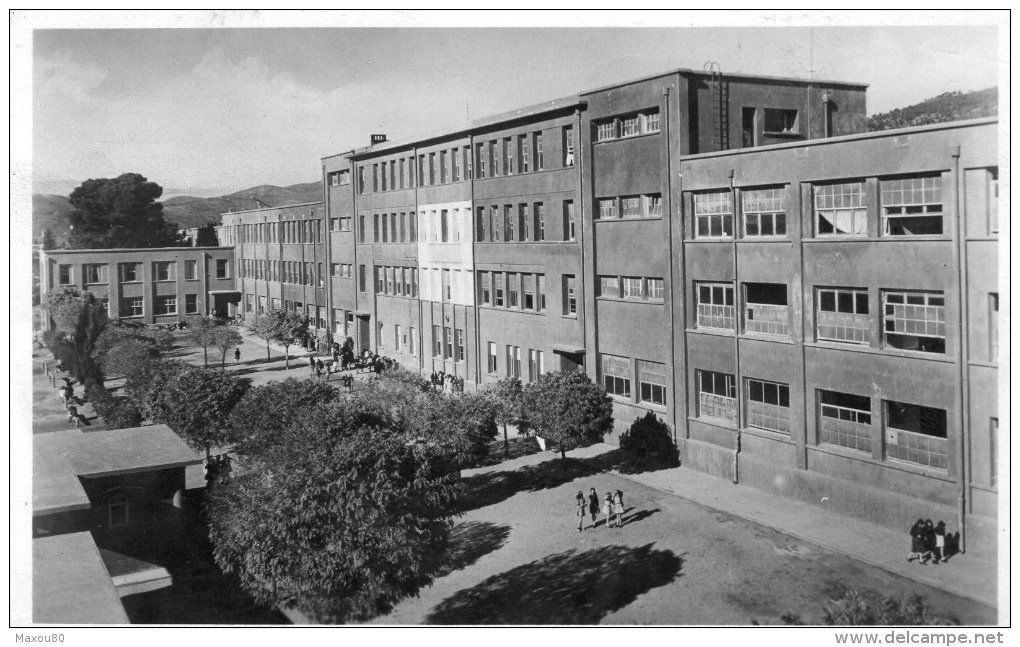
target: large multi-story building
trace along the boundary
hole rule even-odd
[[[672,428],[684,465],[886,524],[905,528],[919,516],[958,519],[981,538],[995,516],[997,424],[997,123],[990,119],[873,133],[865,132],[865,85],[676,71],[586,92],[401,142],[373,134],[371,146],[323,158],[323,203],[224,214],[217,238],[233,250],[239,313],[247,317],[277,306],[306,313],[322,338],[345,336],[414,370],[458,375],[471,390],[510,375],[529,382],[548,370],[582,370],[603,385],[614,401],[616,427],[611,442],[636,419],[652,411]]]

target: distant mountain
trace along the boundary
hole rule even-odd
[[[876,131],[977,118],[997,115],[998,103],[998,88],[994,87],[970,92],[947,92],[913,105],[868,117],[868,131]]]
[[[217,224],[221,221],[220,214],[228,212],[255,209],[259,206],[251,197],[255,197],[265,205],[275,207],[312,202],[322,202],[322,188],[321,181],[280,187],[271,185],[261,185],[219,197],[205,198],[186,196],[180,196],[163,200],[165,219],[176,224],[181,228],[197,227],[212,223]]]
[[[209,198],[186,196],[173,197],[162,201],[166,220],[175,223],[179,228],[198,227],[211,223],[218,224],[222,213],[258,208],[252,197],[256,197],[264,204],[274,207],[322,201],[321,181],[283,187],[264,185],[253,187],[227,195]],[[73,209],[66,196],[49,194],[34,194],[33,199],[33,240],[40,241],[44,230],[49,227],[59,244],[65,241],[69,232],[68,215]]]
[[[66,196],[49,194],[41,195],[37,194],[32,196],[33,207],[32,230],[33,241],[41,242],[43,231],[48,228],[54,235],[59,245],[65,241],[69,233],[68,215],[73,209]]]

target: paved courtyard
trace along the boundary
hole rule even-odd
[[[810,624],[820,622],[825,602],[849,587],[894,596],[923,595],[935,613],[953,617],[965,624],[994,624],[997,618],[993,607],[957,595],[896,573],[902,566],[881,568],[849,556],[854,551],[830,550],[759,523],[696,503],[658,484],[676,469],[625,476],[611,472],[617,451],[604,445],[577,451],[564,462],[556,454],[538,451],[535,439],[516,438],[512,459],[464,472],[467,501],[463,515],[457,519],[447,566],[432,585],[371,622],[378,624],[721,624],[780,623],[780,616],[792,612]],[[289,370],[278,348],[267,362],[265,345],[245,340],[238,363],[229,352],[226,369],[260,384],[274,380],[309,377],[306,352],[294,348]],[[623,490],[628,511],[623,528],[607,528],[601,518],[596,529],[575,530],[574,495],[594,487],[602,498],[606,491]],[[50,354],[41,350],[35,360],[34,434],[67,428],[59,401],[39,365]],[[203,362],[202,348],[180,346],[167,356],[198,364]],[[963,555],[945,566],[915,567],[952,578],[951,570],[970,568]],[[188,471],[188,487],[204,486],[199,467]],[[212,351],[209,365],[218,365],[219,355]],[[862,547],[876,539],[862,535]]]

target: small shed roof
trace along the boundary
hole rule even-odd
[[[80,532],[33,539],[33,622],[57,624],[128,624],[129,620],[90,532]]]

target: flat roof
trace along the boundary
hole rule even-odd
[[[955,121],[885,130],[875,131],[825,138],[807,139],[764,146],[716,151],[683,156],[679,159],[681,163],[695,160],[756,153],[813,146],[821,146],[832,144],[927,132],[971,127],[994,124],[998,123],[998,117],[986,117],[975,119]]]
[[[64,450],[68,441],[68,431],[33,435],[33,469],[32,486],[33,516],[52,514],[89,509],[91,504],[67,459]]]
[[[130,622],[90,532],[80,532],[33,539],[33,562],[32,619],[34,623],[64,624],[126,624]]]
[[[81,249],[61,249],[41,250],[44,255],[63,254],[82,254],[105,253],[128,253],[151,252],[170,252],[186,250],[197,252],[209,250],[222,250],[233,251],[233,246],[183,246],[179,247],[143,248],[103,248]]]
[[[165,424],[151,426],[80,433],[70,439],[68,460],[78,476],[85,477],[108,476],[199,464],[204,460]]]
[[[795,77],[788,77],[735,73],[728,73],[723,71],[718,75],[723,79],[745,79],[806,85],[823,85],[867,88],[870,84],[864,83],[841,81],[826,79],[807,79]],[[713,77],[712,73],[706,70],[698,70],[690,68],[676,68],[659,73],[651,74],[603,86],[579,93],[582,97],[598,92],[642,82],[675,74],[694,76]]]
[[[91,508],[90,504],[78,477],[110,476],[194,465],[202,462],[201,456],[191,449],[167,425],[154,425],[145,427],[87,432],[77,429],[33,436],[33,516],[39,516]]]
[[[290,204],[272,207],[262,207],[254,209],[233,211],[224,212],[219,215],[228,215],[247,214],[278,210],[317,205],[322,205],[323,201],[316,201],[312,202]]]

